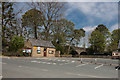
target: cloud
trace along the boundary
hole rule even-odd
[[[118,2],[120,0],[6,0],[7,3],[8,1],[11,2],[33,2],[31,1],[38,2],[57,2],[55,1],[64,2]]]
[[[57,0],[59,1],[63,2],[61,1],[66,2],[66,1],[69,2],[119,2],[119,0]]]
[[[92,18],[90,17],[95,18],[97,18],[103,21],[105,21],[109,22],[114,19],[115,19],[115,15],[116,17],[118,13],[118,5],[117,7],[118,3],[114,2],[115,3],[111,2],[105,2],[99,3],[101,2],[97,3],[99,2],[77,2],[79,3],[74,2],[70,2],[68,3],[70,7],[71,6],[73,7],[69,9],[65,12],[68,14],[68,13],[71,14],[69,13],[75,9],[79,10],[80,11],[85,14],[88,18]]]
[[[110,27],[110,32],[111,32],[116,29],[118,29],[118,24],[114,24],[114,25]]]
[[[94,29],[98,26],[87,26],[85,27],[82,28],[87,32],[91,32],[95,30]]]

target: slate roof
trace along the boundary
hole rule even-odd
[[[33,47],[34,46],[47,47],[51,48],[55,48],[55,46],[50,42],[52,41],[48,41],[36,39],[29,39]]]

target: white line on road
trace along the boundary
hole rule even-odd
[[[0,75],[0,78],[1,80],[3,76]]]
[[[60,61],[62,60],[57,60]]]
[[[81,64],[77,66],[75,67],[78,67],[83,66],[87,64]]]
[[[52,63],[48,63],[46,64],[50,64]]]
[[[61,60],[64,61],[66,60]]]
[[[95,69],[99,68],[103,66],[103,64],[100,65],[94,68]]]
[[[76,61],[71,61],[73,63]]]
[[[10,59],[10,57],[7,58]]]
[[[56,63],[53,63],[53,65],[56,65]]]
[[[23,66],[19,66],[17,67],[21,67]]]
[[[33,62],[38,62],[36,61],[30,61]]]
[[[42,63],[40,61],[36,63]]]

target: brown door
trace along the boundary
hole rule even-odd
[[[44,51],[44,57],[46,57],[46,51]]]
[[[44,48],[44,57],[48,56],[46,54],[47,51],[46,50],[48,49]]]

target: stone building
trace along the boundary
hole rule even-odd
[[[28,39],[25,43],[24,45],[23,52],[28,53],[33,57],[55,57],[55,51],[56,51],[55,47],[50,41],[46,41],[37,39]]]

